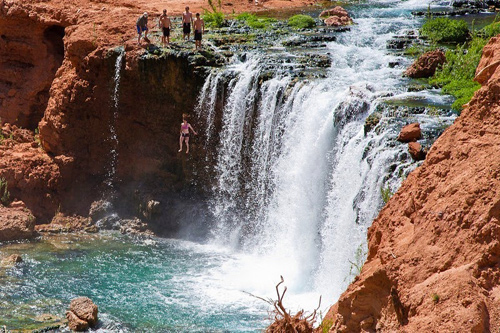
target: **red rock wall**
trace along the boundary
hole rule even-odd
[[[167,202],[173,203],[178,194],[188,187],[198,159],[204,153],[194,148],[189,156],[178,155],[178,134],[183,112],[192,113],[203,78],[182,57],[142,60],[139,55],[145,51],[133,43],[124,41],[135,35],[134,26],[139,9],[134,5],[119,1],[98,3],[80,0],[29,1],[3,0],[0,4],[0,116],[2,121],[33,130],[39,126],[42,151],[35,144],[29,152],[26,148],[5,147],[4,156],[18,156],[16,167],[6,162],[0,174],[8,179],[12,193],[27,205],[39,219],[36,223],[45,222],[59,210],[67,214],[87,215],[92,201],[101,199],[109,189],[103,182],[109,175],[112,156],[111,151],[117,144],[111,139],[110,124],[114,124],[118,140],[114,196],[124,215],[135,215],[141,200],[155,199],[163,203],[162,210],[173,215]],[[127,44],[127,56],[123,63],[118,114],[115,124],[112,96],[117,53],[111,51],[115,46]],[[41,187],[38,181],[27,181],[32,170],[28,167],[33,159],[45,159],[52,171],[46,176],[53,180]]]
[[[361,273],[343,294],[325,318],[325,322],[333,323],[331,332],[381,331],[386,332],[497,332],[500,328],[500,125],[500,72],[494,69],[482,78],[483,85],[456,121],[433,145],[423,165],[410,174],[401,187],[380,213],[369,230],[369,254]],[[486,47],[477,73],[500,58],[500,40],[494,37]]]

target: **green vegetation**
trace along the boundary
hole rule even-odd
[[[224,26],[225,20],[225,16],[220,9],[221,7],[221,0],[218,0],[218,5],[216,6],[213,0],[207,0],[211,10],[210,10],[203,8],[204,12],[203,15],[203,19],[207,25],[207,26],[219,28],[223,26]]]
[[[277,21],[277,20],[273,18],[263,17],[259,17],[254,14],[246,13],[247,12],[239,14],[240,15],[236,16],[236,20],[242,21],[248,26],[251,28],[256,29],[266,29],[270,28],[272,22],[273,23]]]
[[[334,323],[333,319],[328,319],[326,320],[322,320],[320,325],[321,331],[323,333],[328,333],[333,325]]]
[[[391,197],[392,197],[394,193],[392,191],[389,186],[385,187],[381,187],[381,189],[380,189],[383,202],[386,203],[388,202]]]
[[[360,244],[357,249],[355,255],[354,261],[349,260],[350,265],[351,263],[349,275],[354,277],[359,275],[361,273],[366,257],[367,252],[365,249],[366,244]]]
[[[10,193],[8,190],[8,183],[4,177],[0,178],[0,192],[1,198],[0,196],[0,201],[4,206],[8,206],[10,203]]]
[[[432,42],[437,43],[462,43],[466,41],[469,36],[469,31],[468,26],[466,22],[462,20],[454,20],[443,17],[431,19],[424,23],[421,29],[421,35],[429,38]]]
[[[207,26],[219,28],[223,26],[224,26],[225,21],[225,17],[223,13],[219,11],[213,12],[207,11],[209,10],[204,9],[203,18],[203,19],[207,25]]]
[[[295,15],[289,18],[288,21],[288,25],[295,28],[299,29],[310,28],[314,27],[316,24],[315,20],[310,16],[309,15],[305,15],[299,14],[300,15]]]
[[[468,42],[453,49],[446,50],[446,62],[442,68],[437,70],[433,78],[430,79],[429,83],[435,86],[442,88],[443,93],[449,94],[455,97],[456,99],[452,106],[453,110],[460,112],[463,105],[469,102],[475,91],[480,88],[480,84],[473,81],[476,69],[481,57],[483,48],[488,42],[490,38],[500,33],[500,22],[494,22],[478,31],[472,31],[472,39]]]
[[[432,300],[434,303],[438,303],[440,299],[440,296],[438,294],[434,293],[431,296]]]

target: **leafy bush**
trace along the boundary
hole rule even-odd
[[[208,26],[215,27],[219,28],[223,26],[225,21],[225,17],[223,13],[219,11],[211,12],[207,11],[209,10],[204,10],[203,17],[203,19]]]
[[[490,38],[500,34],[500,22],[495,22],[491,24],[484,27],[484,28],[480,30],[480,34],[485,37],[488,38]]]
[[[444,93],[453,95],[456,99],[452,106],[454,110],[460,112],[463,104],[466,104],[472,97],[475,91],[480,88],[480,84],[473,81],[476,69],[481,57],[483,48],[486,44],[488,40],[483,38],[475,37],[470,43],[462,45],[453,50],[446,51],[446,62],[441,69],[437,70],[433,78],[431,78],[430,83],[436,86],[442,87],[443,94]]]
[[[440,17],[441,18],[430,19],[424,23],[421,29],[421,35],[428,37],[432,41],[436,43],[451,42],[457,43],[461,43],[465,42],[469,35],[469,31],[468,26],[466,22],[462,20],[453,20],[448,18]]]
[[[288,25],[295,28],[301,28],[301,29],[314,27],[316,24],[315,20],[311,17],[307,15],[306,15],[298,14],[300,15],[295,15],[289,18],[288,21]]]
[[[236,20],[242,21],[246,23],[245,24],[251,28],[256,29],[266,29],[270,27],[271,23],[276,22],[277,20],[273,18],[261,17],[256,16],[255,14],[246,13],[242,13],[237,16],[236,15]]]

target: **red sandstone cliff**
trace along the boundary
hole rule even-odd
[[[369,253],[361,273],[331,309],[325,319],[324,324],[333,324],[329,332],[497,332],[500,328],[500,72],[498,65],[500,58],[500,37],[492,39],[485,49],[476,73],[482,73],[479,81],[482,86],[454,124],[433,145],[423,165],[410,174],[401,187],[380,213],[368,231]]]

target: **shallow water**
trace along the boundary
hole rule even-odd
[[[30,328],[38,326],[33,318],[46,312],[63,317],[71,299],[77,296],[88,296],[99,306],[100,331],[110,330],[162,332],[217,332],[232,331],[247,332],[258,331],[266,325],[268,304],[251,296],[217,275],[222,266],[241,259],[231,254],[209,246],[171,239],[135,239],[117,234],[101,235],[61,235],[45,237],[38,241],[2,246],[0,250],[0,257],[14,253],[22,253],[24,262],[16,267],[0,269],[0,326],[6,325],[8,329]]]

